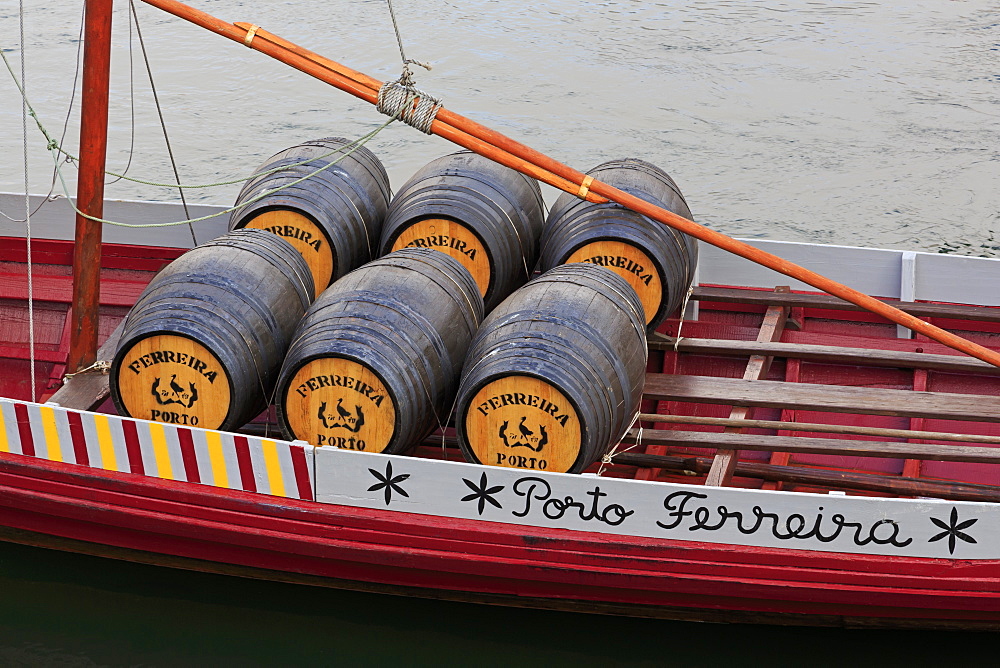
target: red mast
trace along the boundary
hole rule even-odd
[[[99,218],[103,216],[104,178],[107,144],[111,31],[113,0],[86,0],[82,90],[79,173],[76,207],[85,214]],[[94,363],[96,357],[98,330],[102,225],[77,213],[73,268],[74,281],[72,311],[71,344],[67,367],[73,372]]]

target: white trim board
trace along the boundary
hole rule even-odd
[[[1000,504],[830,495],[697,486],[553,473],[350,451],[333,448],[315,448],[315,500],[325,503],[459,519],[483,520],[507,524],[708,543],[830,552],[973,560],[1000,559]]]
[[[919,252],[753,239],[744,241],[750,245],[788,260],[867,294],[886,298],[935,301],[996,306],[1000,306],[1000,259]],[[772,288],[778,285],[790,285],[793,290],[817,290],[805,284],[710,245],[699,243],[699,284],[737,285],[751,287]]]
[[[31,211],[39,210],[31,216],[32,236],[39,239],[73,240],[75,232],[75,212],[65,196],[45,202],[43,196],[33,195],[31,199]],[[102,234],[103,243],[175,248],[191,248],[193,244],[189,227],[185,225],[163,227],[129,228],[104,224]],[[104,219],[135,224],[151,224],[182,221],[188,219],[180,203],[106,199],[104,203]],[[193,225],[198,243],[203,243],[228,232],[229,215],[225,214]],[[24,194],[0,193],[0,211],[12,218],[24,219]],[[0,236],[25,237],[25,225],[0,216]],[[196,218],[220,212],[229,207],[213,205],[189,204],[188,209],[191,216]]]
[[[1000,306],[1000,259],[920,252],[742,238],[746,243],[786,259],[870,295],[882,297]],[[771,288],[789,284],[794,290],[816,290],[809,286],[715,247],[699,242],[699,283]],[[170,202],[121,200],[105,200],[105,218],[134,223],[154,223],[179,221],[185,218],[182,205]],[[104,242],[179,248],[191,248],[191,236],[187,226],[136,229],[104,225]],[[46,203],[31,219],[35,238],[73,239],[75,214],[64,197]],[[197,240],[202,243],[227,232],[229,215],[194,224]],[[15,219],[24,216],[24,195],[14,193],[0,193],[0,210]],[[0,217],[0,236],[24,236],[24,225]],[[198,217],[225,210],[224,205],[188,205],[192,216]],[[42,196],[32,196],[32,209],[42,202]],[[913,265],[904,270],[905,257]]]

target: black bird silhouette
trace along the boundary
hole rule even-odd
[[[519,429],[522,435],[525,437],[533,436],[534,432],[527,428],[524,424],[526,418],[522,417],[519,424]]]
[[[345,419],[351,416],[350,412],[341,406],[342,398],[339,398],[337,402],[336,409],[338,413],[341,417]]]
[[[184,390],[182,387],[175,382],[176,374],[171,376],[169,384],[170,387],[176,394],[179,397]]]

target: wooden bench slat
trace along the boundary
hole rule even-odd
[[[647,430],[642,430],[641,443],[646,445],[783,452],[793,453],[873,457],[922,459],[946,461],[1000,464],[1000,449],[978,446],[929,444],[886,441],[848,440],[828,438],[767,435],[725,432],[708,432],[673,430]],[[638,432],[632,429],[627,437],[626,442],[635,442]]]
[[[798,294],[794,293],[780,294],[764,290],[755,290],[736,288],[725,288],[698,286],[693,291],[692,298],[697,300],[733,303],[775,305],[783,306],[858,311],[865,310],[853,304],[829,295]],[[1000,308],[961,305],[906,302],[890,299],[880,300],[917,317],[933,317],[990,322],[1000,322]]]
[[[733,356],[762,355],[800,359],[808,361],[850,365],[925,369],[961,373],[973,373],[1000,375],[1000,369],[986,362],[963,355],[948,355],[862,348],[853,348],[799,343],[763,342],[723,339],[682,338],[677,349],[687,353]],[[649,349],[674,350],[673,338],[650,338]]]
[[[736,462],[735,474],[739,476],[792,484],[825,487],[836,489],[852,489],[908,496],[917,496],[961,500],[1000,503],[1000,487],[996,486],[898,477],[848,471],[830,470],[746,462]],[[713,460],[701,457],[659,456],[623,452],[614,456],[614,463],[626,465],[667,469],[678,471],[689,471],[699,474],[707,473]]]
[[[862,414],[994,422],[1000,422],[1000,398],[993,396],[927,392],[861,387],[787,383],[779,381],[754,380],[647,373],[644,390],[645,398],[666,401],[673,400],[686,402],[853,413]]]
[[[72,302],[72,276],[40,274],[33,276],[33,300],[67,303]],[[112,306],[131,307],[147,285],[143,282],[112,279],[101,279],[100,305]],[[24,274],[0,273],[0,299],[9,299],[22,301],[27,299],[27,283]]]

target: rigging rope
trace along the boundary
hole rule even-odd
[[[379,112],[399,119],[426,134],[432,134],[431,127],[438,111],[443,105],[442,100],[416,88],[410,64],[418,65],[428,70],[432,69],[430,64],[406,58],[392,0],[386,0],[397,40],[403,67],[400,77],[395,81],[385,82],[378,92],[376,108]]]
[[[57,141],[53,139],[39,119],[28,98],[22,85],[2,49],[0,55],[21,95],[27,110],[27,115],[33,118],[38,129],[47,141],[47,149],[52,152],[55,165],[54,171],[62,187],[64,194],[59,197],[65,197],[76,213],[88,219],[105,224],[131,228],[166,227],[195,223],[225,215],[277,192],[307,180],[337,164],[373,138],[397,119],[397,115],[392,117],[373,130],[352,142],[320,156],[310,158],[294,163],[251,175],[253,177],[265,176],[329,157],[340,152],[344,154],[325,166],[278,188],[262,192],[257,196],[238,205],[210,215],[165,223],[135,224],[122,223],[88,215],[79,210],[69,192],[61,167],[62,162],[78,162],[78,158],[63,149]],[[120,176],[128,181],[159,187],[193,189],[215,187],[243,183],[251,177],[245,177],[208,184],[194,185],[181,185],[177,183],[161,183],[137,179],[105,170],[105,174]],[[59,154],[65,156],[64,160],[59,159]],[[45,201],[49,201],[53,198],[47,197]]]
[[[130,145],[128,153],[128,157],[126,165],[122,173],[126,175],[131,166],[135,143],[135,132],[136,128],[135,117],[134,65],[134,55],[132,46],[133,42],[133,21],[132,14],[129,12],[129,31],[128,35],[129,55],[129,89],[130,111]],[[105,182],[107,186],[121,180],[124,177],[120,176],[113,180]]]
[[[134,0],[130,0],[130,17],[134,17],[134,22],[149,80],[153,97],[163,134],[171,166],[174,174],[178,192],[186,218],[191,219],[183,189],[180,184],[180,177],[168,135],[163,114],[159,100],[150,65],[135,6]],[[188,224],[193,245],[197,246],[197,240],[192,223]]]
[[[82,51],[85,4],[81,10],[80,29],[77,40],[77,51],[73,82],[67,111],[59,143],[63,142],[67,133],[75,98],[80,70],[80,66]],[[56,169],[52,170],[49,192],[43,197],[41,201],[29,215],[35,215],[47,203],[64,196],[61,195],[53,195],[58,182]],[[0,210],[0,215],[14,223],[25,223],[27,219],[15,219]],[[17,85],[17,81],[9,64],[4,57],[7,68]],[[63,159],[68,162],[68,157]]]
[[[280,191],[303,182],[336,165],[373,138],[396,119],[392,118],[387,121],[362,137],[341,148],[330,152],[321,157],[326,157],[341,152],[343,148],[351,147],[339,157],[326,165],[297,179],[276,188],[263,191],[258,195],[237,205],[212,214],[174,222],[135,224],[118,222],[92,216],[84,213],[78,209],[72,199],[67,195],[71,205],[77,214],[93,221],[116,226],[130,228],[149,228],[168,227],[195,223],[200,222],[228,214]],[[60,169],[59,176],[65,192],[67,187]],[[313,158],[298,164],[304,164],[320,158]]]
[[[244,183],[251,177],[267,176],[294,167],[301,166],[318,159],[322,159],[339,152],[339,149],[317,157],[309,158],[299,162],[281,166],[262,172],[256,172],[250,176],[237,177],[232,179],[204,184],[179,184],[175,182],[167,183],[137,178],[109,170],[105,170],[105,174],[131,182],[150,186],[174,189],[179,187],[187,190],[212,188]],[[64,156],[64,161],[71,164],[79,162],[79,158],[63,148],[61,141],[54,140],[39,119],[30,102],[28,104],[29,114],[34,120],[37,127],[46,140],[48,150],[55,151]],[[24,92],[4,52],[0,48],[0,57],[4,62],[13,80],[19,91],[24,97]],[[22,219],[14,222],[24,222]]]

